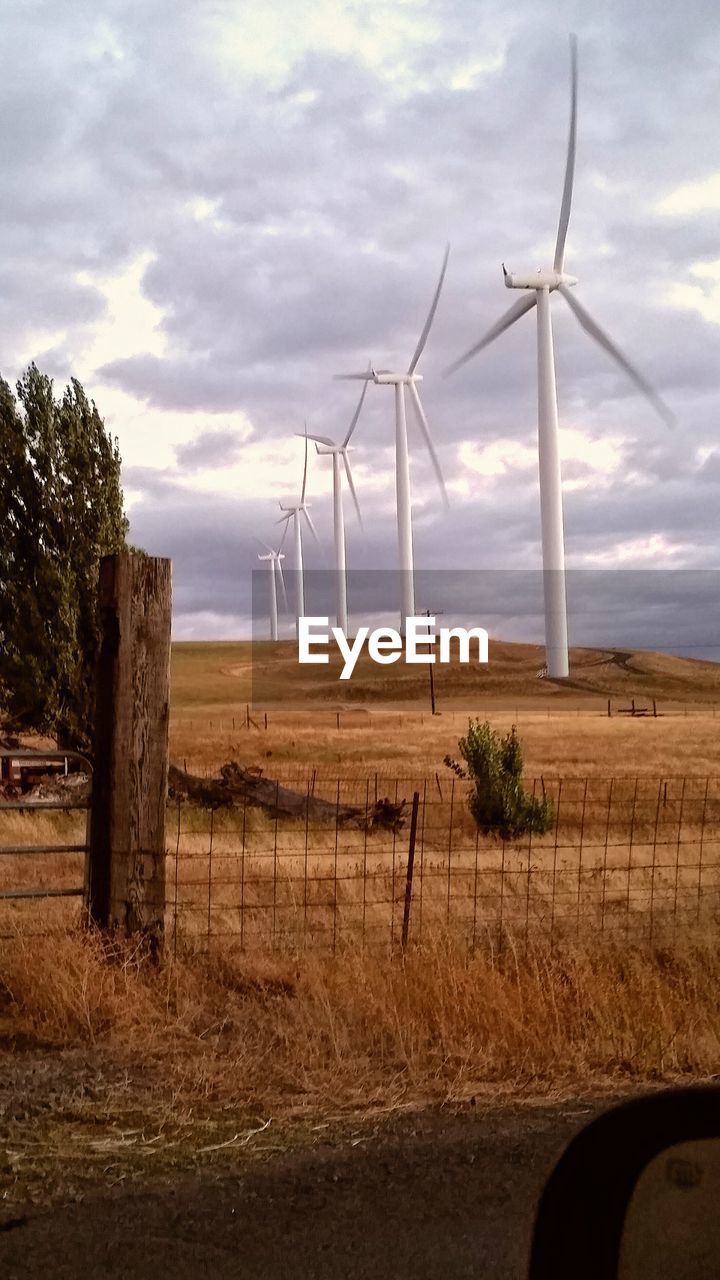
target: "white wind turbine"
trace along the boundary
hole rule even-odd
[[[285,557],[281,550],[285,534],[277,549],[273,550],[270,546],[259,539],[260,544],[266,548],[266,554],[258,554],[258,560],[268,562],[269,574],[270,604],[270,641],[277,641],[279,637],[278,620],[278,601],[277,584],[279,579],[280,586],[285,608],[287,608],[287,600],[281,562]]]
[[[561,294],[582,327],[624,370],[668,425],[673,425],[673,416],[650,385],[587,312],[570,290],[578,280],[564,272],[565,245],[570,215],[575,164],[577,101],[577,41],[571,36],[571,106],[569,136],[562,202],[552,270],[525,274],[509,273],[503,265],[505,287],[529,291],[518,299],[481,339],[444,372],[451,373],[487,346],[525,314],[537,305],[538,379],[538,437],[547,674],[554,678],[563,678],[569,675],[561,469],[558,432],[558,414],[550,304],[550,295],[554,292]]]
[[[302,549],[302,518],[304,517],[312,535],[319,547],[320,542],[314,525],[307,509],[309,505],[305,500],[308,464],[308,437],[305,431],[305,449],[303,475],[300,499],[298,503],[290,506],[279,504],[282,511],[286,513],[277,523],[286,525],[286,531],[292,522],[294,543],[295,599],[295,612],[296,636],[299,635],[299,618],[305,615],[303,558]]]
[[[392,385],[395,389],[395,411],[396,481],[399,564],[401,572],[401,605],[400,618],[403,631],[405,619],[415,615],[413,548],[412,541],[412,516],[410,474],[405,399],[406,387],[414,408],[418,424],[429,452],[445,505],[448,503],[443,476],[431,437],[428,423],[420,401],[417,385],[423,378],[416,370],[431,329],[445,276],[450,248],[447,244],[437,287],[417,345],[406,371],[397,373],[387,369],[375,370],[372,366],[367,372],[337,375],[340,380],[371,380],[377,385]]]
[[[307,437],[315,442],[317,454],[332,456],[333,470],[333,503],[336,585],[336,619],[338,627],[347,635],[348,629],[345,532],[342,494],[342,467],[343,465],[359,522],[362,528],[362,519],[348,456],[349,441],[359,418],[365,396],[367,391],[368,381],[365,381],[358,404],[345,437],[340,444],[327,437],[310,433]]]

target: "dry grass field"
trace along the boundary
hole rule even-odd
[[[104,1045],[122,1063],[145,1063],[154,1081],[160,1075],[176,1113],[211,1100],[253,1106],[266,1115],[292,1111],[462,1099],[487,1090],[551,1092],[636,1079],[716,1074],[720,1065],[720,1023],[716,996],[720,967],[715,940],[698,932],[669,949],[598,946],[591,940],[561,949],[508,946],[501,955],[484,949],[471,956],[438,933],[422,947],[393,962],[353,950],[330,959],[312,956],[254,960],[227,947],[196,955],[185,949],[158,966],[129,949],[108,949],[98,936],[58,935],[42,948],[18,938],[0,944],[0,1028],[4,1044],[43,1044],[48,1049]]]
[[[210,713],[251,701],[260,706],[330,706],[427,704],[428,667],[398,662],[388,666],[376,666],[363,651],[350,681],[339,681],[342,662],[337,651],[331,649],[327,666],[299,666],[295,642],[240,642],[180,642],[173,646],[173,708],[179,714],[190,707]],[[591,699],[654,697],[674,704],[720,702],[720,664],[645,651],[572,649],[570,657],[571,675],[568,681],[558,682],[537,678],[545,660],[541,647],[490,640],[488,665],[452,663],[434,666],[439,701],[464,705],[504,700],[508,704],[529,699],[539,710],[560,704],[577,705]]]
[[[232,759],[330,800],[423,795],[409,947],[398,951],[407,864],[407,822],[399,833],[276,819],[253,808],[212,815],[192,805],[170,805],[168,828],[168,946],[161,964],[79,929],[80,898],[4,902],[0,916],[0,1045],[8,1092],[29,1091],[26,1119],[0,1107],[0,1128],[15,1162],[8,1173],[11,1190],[48,1169],[85,1161],[88,1170],[147,1168],[147,1151],[166,1149],[179,1164],[234,1143],[263,1117],[275,1125],[327,1123],[327,1118],[485,1096],[555,1096],[643,1082],[705,1078],[720,1072],[717,927],[720,910],[720,716],[716,717],[718,667],[649,655],[584,655],[574,686],[562,691],[536,679],[539,653],[505,645],[498,654],[498,682],[464,686],[461,671],[443,671],[437,681],[439,715],[431,717],[415,672],[363,681],[364,701],[322,697],[251,705],[247,645],[175,645],[172,658],[171,759],[203,774]],[[510,846],[476,833],[459,783],[443,765],[472,714],[520,731],[529,786],[542,777],[556,801],[556,824],[548,836]],[[82,854],[0,858],[0,887],[80,887],[83,877]],[[0,844],[80,843],[85,815],[0,814]],[[654,696],[659,715],[633,718],[619,713],[632,700],[649,707]]]
[[[315,769],[320,777],[434,776],[447,753],[453,754],[470,715],[487,718],[500,729],[516,723],[521,731],[527,776],[667,776],[720,774],[720,665],[647,653],[625,654],[573,650],[573,677],[567,689],[536,678],[543,659],[537,647],[491,643],[489,667],[482,669],[453,666],[436,669],[437,716],[430,716],[427,668],[392,667],[390,676],[362,659],[350,685],[337,681],[337,662],[328,668],[331,679],[317,679],[317,668],[298,668],[292,645],[175,644],[172,661],[171,758],[197,772],[212,771],[228,758],[261,767],[268,776],[303,779]],[[621,711],[633,703],[651,709],[654,697],[659,715],[632,718]],[[607,699],[612,699],[613,717],[607,717]],[[246,724],[246,707],[250,702],[251,725]],[[253,669],[263,673],[253,686]],[[253,691],[265,697],[252,702]]]
[[[136,949],[110,947],[95,935],[73,930],[39,942],[21,934],[0,942],[0,1191],[0,1220],[52,1199],[64,1201],[178,1176],[208,1166],[238,1175],[247,1161],[315,1143],[364,1142],[400,1113],[432,1105],[452,1108],[476,1099],[484,1111],[509,1098],[527,1102],[614,1094],[642,1085],[703,1080],[720,1072],[720,1018],[717,999],[720,965],[715,933],[684,935],[671,947],[598,944],[591,936],[565,947],[508,945],[501,954],[481,948],[473,956],[439,933],[395,960],[354,949],[333,956],[301,955],[261,959],[224,945],[196,954],[185,947],[156,965]]]
[[[714,702],[720,667],[652,654],[573,654],[573,689],[560,689],[535,678],[541,655],[529,646],[496,645],[481,689],[476,675],[458,666],[442,670],[437,682],[440,713],[432,717],[423,701],[428,670],[405,669],[389,678],[373,671],[365,683],[366,705],[327,704],[308,675],[301,673],[311,705],[251,704],[247,721],[251,652],[248,644],[178,644],[172,650],[171,760],[195,773],[213,773],[232,759],[307,793],[364,807],[385,794],[398,801],[422,793],[417,882],[426,926],[459,924],[462,937],[492,924],[527,927],[567,916],[604,928],[606,915],[660,905],[669,893],[674,908],[686,889],[694,895],[693,907],[714,890],[719,862],[720,717]],[[395,937],[407,852],[407,833],[373,832],[288,819],[278,822],[255,808],[220,817],[184,806],[169,814],[169,904],[185,932],[239,933],[247,945],[367,936]],[[465,788],[442,763],[446,754],[454,755],[470,715],[487,716],[496,728],[520,727],[528,786],[547,788],[555,798],[556,822],[548,836],[504,850],[491,837],[480,841],[465,802]],[[84,815],[2,814],[0,840],[4,845],[82,843]],[[0,885],[52,885],[65,889],[83,885],[81,855],[1,859]],[[13,920],[67,920],[75,905],[71,898],[4,904],[3,917]],[[258,645],[255,660],[297,673],[291,646]],[[388,701],[388,693],[420,680],[422,697]],[[654,697],[658,714],[633,717],[620,712],[632,702],[650,709]]]

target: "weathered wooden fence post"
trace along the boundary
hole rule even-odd
[[[159,945],[163,934],[165,903],[165,815],[167,794],[171,604],[171,560],[126,553],[105,557],[100,564],[99,594],[101,642],[97,673],[94,745],[94,772],[91,804],[88,903],[90,919],[103,929],[116,929],[127,935],[146,934]]]

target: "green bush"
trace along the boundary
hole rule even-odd
[[[469,802],[470,811],[484,834],[493,833],[507,840],[529,833],[544,833],[551,827],[554,818],[552,801],[548,798],[530,796],[525,791],[522,780],[522,751],[515,726],[504,737],[494,731],[489,723],[470,719],[467,734],[458,741],[458,750],[467,767],[462,766],[448,755],[443,760],[457,775],[470,781],[472,786]]]

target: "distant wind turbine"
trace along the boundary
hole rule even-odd
[[[292,524],[294,541],[295,601],[296,635],[299,635],[299,618],[305,615],[303,558],[302,547],[302,518],[304,518],[315,541],[320,546],[319,538],[307,508],[309,505],[305,500],[308,464],[308,438],[306,429],[304,435],[305,443],[304,466],[300,499],[298,503],[290,506],[279,504],[282,511],[286,513],[277,523],[286,525],[286,530]]]
[[[359,418],[369,382],[365,380],[358,404],[343,442],[338,443],[327,437],[309,433],[307,437],[315,442],[317,454],[332,456],[333,470],[333,504],[336,583],[336,620],[339,626],[347,636],[348,628],[346,561],[346,552],[342,489],[342,476],[341,463],[344,468],[350,490],[359,522],[362,528],[362,518],[348,457],[349,441]]]
[[[547,674],[553,678],[563,678],[569,675],[561,467],[558,432],[558,411],[550,305],[550,295],[554,292],[561,294],[582,327],[625,371],[668,426],[674,425],[673,415],[651,386],[593,319],[569,289],[577,283],[576,277],[564,273],[565,246],[571,209],[576,149],[577,90],[577,40],[571,36],[571,103],[569,137],[563,190],[553,269],[529,274],[509,273],[503,265],[505,287],[530,291],[514,303],[480,340],[446,370],[446,374],[453,372],[492,342],[526,313],[537,307],[538,361],[538,435]]]
[[[404,630],[405,619],[415,614],[411,489],[405,399],[406,386],[415,411],[420,430],[429,452],[445,505],[448,503],[443,476],[417,389],[417,385],[423,377],[415,371],[426,344],[436,311],[446,271],[450,247],[446,245],[439,281],[417,345],[406,372],[396,372],[386,369],[376,370],[371,366],[367,372],[336,375],[339,380],[371,380],[377,385],[393,385],[395,389],[396,447],[396,481],[399,564],[401,572],[401,624]]]
[[[285,557],[281,550],[285,534],[283,532],[283,537],[277,549],[273,550],[270,546],[259,539],[257,541],[266,548],[266,554],[258,554],[258,560],[268,562],[270,591],[270,638],[273,642],[279,639],[278,621],[278,603],[277,582],[279,581],[285,609],[287,609],[287,600],[281,562]]]

